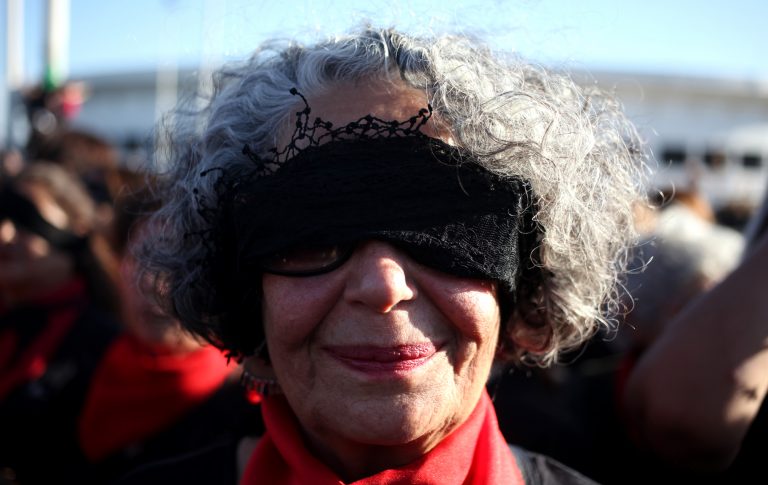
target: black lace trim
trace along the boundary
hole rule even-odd
[[[305,150],[336,140],[353,138],[359,141],[383,138],[418,136],[425,136],[420,130],[432,116],[432,106],[428,104],[427,108],[423,108],[415,115],[404,121],[380,119],[369,114],[343,126],[334,128],[332,123],[317,116],[310,124],[311,109],[305,97],[294,88],[290,88],[290,93],[301,98],[304,108],[296,113],[296,120],[294,130],[288,144],[281,149],[271,148],[268,152],[272,155],[270,159],[261,158],[246,143],[241,151],[258,167],[258,173],[264,175],[272,173],[278,169],[282,163],[297,156]]]

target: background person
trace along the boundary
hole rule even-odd
[[[750,225],[745,256],[739,267],[721,283],[687,307],[668,325],[632,371],[625,393],[625,407],[639,443],[678,467],[695,472],[715,482],[747,483],[762,474],[762,459],[766,441],[766,413],[765,396],[768,389],[768,353],[766,349],[768,310],[764,293],[768,263],[768,239],[765,230],[765,202]]]
[[[92,375],[103,352],[118,332],[116,291],[104,265],[107,260],[106,243],[94,236],[95,212],[94,205],[81,183],[60,166],[40,162],[25,166],[17,175],[3,180],[0,190],[0,430],[0,465],[5,471],[4,475],[24,484],[51,483],[63,476],[81,477],[83,462],[77,443],[76,420]]]
[[[628,330],[618,337],[616,344],[625,346],[625,350],[639,354],[652,344],[668,323],[687,305],[719,283],[739,264],[745,244],[743,235],[733,229],[717,224],[711,207],[702,195],[694,192],[677,192],[650,216],[648,232],[637,248],[639,259],[644,262],[643,266],[629,274],[626,284],[632,299],[631,310],[626,319]]]
[[[94,372],[77,424],[79,444],[89,464],[89,473],[95,483],[105,483],[144,463],[159,460],[261,430],[260,419],[256,409],[247,399],[240,385],[238,366],[219,350],[187,332],[141,291],[141,282],[136,277],[136,265],[131,248],[145,236],[147,217],[157,209],[157,201],[147,189],[126,190],[116,201],[113,247],[119,259],[119,289],[123,330],[107,349]]]

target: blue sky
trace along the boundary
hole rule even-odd
[[[213,64],[244,56],[263,40],[274,36],[312,38],[329,33],[340,33],[369,19],[378,25],[393,26],[416,32],[465,31],[481,35],[498,48],[515,51],[544,64],[574,68],[605,69],[703,76],[768,80],[768,0],[651,0],[637,1],[581,0],[439,1],[367,0],[361,1],[275,0],[71,0],[71,33],[69,55],[70,76],[154,68],[158,66]],[[44,0],[25,0],[25,73],[28,80],[39,79],[43,66],[42,43]],[[0,70],[4,70],[5,44],[0,52]],[[3,21],[6,0],[1,0]]]

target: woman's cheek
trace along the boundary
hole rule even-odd
[[[438,308],[456,328],[464,336],[476,342],[481,342],[496,336],[500,320],[500,311],[497,298],[497,285],[492,281],[466,279],[442,276],[442,278],[430,278],[421,285]]]
[[[263,300],[263,320],[267,334],[280,341],[297,344],[302,342],[313,332],[333,306],[338,298],[333,279],[324,277],[328,275],[298,278],[265,274],[262,281]]]

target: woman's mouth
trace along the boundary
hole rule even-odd
[[[439,349],[431,342],[423,343],[399,345],[386,347],[361,345],[341,346],[330,346],[325,349],[336,359],[348,367],[360,372],[373,375],[402,374],[417,368],[428,362]]]

